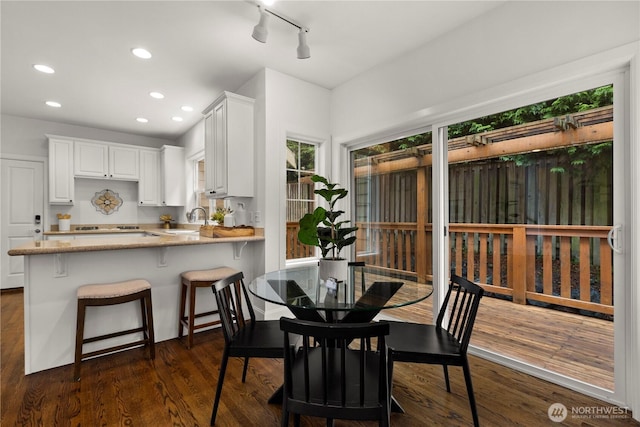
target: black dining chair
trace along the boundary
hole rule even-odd
[[[248,293],[245,286],[243,273],[240,272],[211,284],[215,295],[225,341],[214,403],[211,418],[211,427],[215,424],[224,378],[229,357],[244,357],[244,364],[242,378],[242,382],[245,382],[249,359],[253,357],[264,358],[284,358],[285,343],[278,320],[268,321],[257,321]]]
[[[291,350],[285,353],[284,368],[284,396],[282,406],[282,427],[289,426],[289,415],[294,413],[294,425],[299,427],[301,415],[327,418],[327,426],[333,426],[333,419],[364,420],[378,420],[380,426],[390,426],[390,365],[389,352],[385,342],[385,337],[389,331],[389,326],[385,322],[362,324],[328,323],[312,322],[295,319],[280,318],[280,325],[284,335],[285,345]],[[377,351],[366,350],[364,339],[378,338]],[[301,349],[295,349],[289,339],[290,334],[301,335]],[[360,349],[350,349],[346,344],[354,340],[360,340]],[[316,341],[315,345],[309,344],[312,339]]]
[[[390,333],[387,341],[394,362],[403,362],[433,364],[438,364],[443,366],[447,391],[451,392],[448,371],[448,366],[462,366],[475,427],[479,425],[476,405],[467,355],[467,350],[483,291],[480,286],[462,277],[452,274],[449,287],[435,325],[418,324],[414,323],[390,321]],[[444,322],[446,315],[449,320],[445,326]]]

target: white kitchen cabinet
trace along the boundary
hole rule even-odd
[[[164,145],[160,150],[162,183],[161,198],[163,206],[184,206],[185,202],[185,172],[185,162],[184,147]]]
[[[225,92],[203,112],[205,116],[205,142],[206,196],[212,198],[239,197],[254,197],[254,189],[253,155],[254,149],[254,100],[249,98],[228,92]]]
[[[135,181],[139,180],[139,149],[134,147],[97,142],[81,141],[75,141],[74,148],[74,175],[77,177],[89,178],[112,179]]]
[[[139,206],[161,206],[161,174],[160,151],[156,149],[140,149],[140,178],[138,182],[138,202]]]
[[[115,179],[135,181],[139,180],[139,149],[133,147],[113,146],[109,145],[109,170],[110,178]]]
[[[69,205],[73,204],[74,196],[74,177],[73,172],[74,154],[74,148],[73,141],[61,139],[49,138],[49,204],[65,204]]]
[[[160,150],[140,148],[140,178],[138,182],[139,206],[184,206],[185,200],[185,172],[184,147],[164,145]]]

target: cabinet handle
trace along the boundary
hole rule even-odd
[[[208,193],[213,194],[217,193],[215,192],[217,191],[213,191],[213,190]]]

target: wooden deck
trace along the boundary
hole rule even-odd
[[[613,337],[613,322],[529,305],[521,305],[490,297],[483,297],[471,341],[472,345],[539,367],[544,368],[612,391],[614,386]],[[432,298],[428,298],[424,301],[404,308],[390,310],[383,314],[410,321],[428,323],[432,322]]]

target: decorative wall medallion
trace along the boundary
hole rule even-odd
[[[106,189],[100,192],[96,192],[94,196],[91,201],[96,210],[106,215],[109,215],[117,211],[124,201],[119,197],[118,193],[116,193],[108,189]]]

